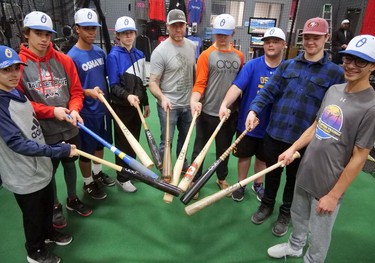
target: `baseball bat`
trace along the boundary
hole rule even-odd
[[[217,134],[226,120],[228,118],[222,118],[220,122],[205,145],[201,151],[195,159],[182,179],[178,186],[182,191],[186,191],[193,179],[201,165],[208,151],[210,146],[215,138]]]
[[[162,168],[162,160],[159,149],[151,132],[148,127],[142,112],[140,108],[139,104],[135,104],[135,108],[136,107],[140,117],[142,123],[144,127],[144,130],[148,145],[150,149],[153,160],[157,168],[160,169]]]
[[[241,134],[224,153],[214,162],[198,180],[192,186],[189,190],[185,192],[183,196],[180,198],[181,202],[185,204],[185,205],[190,202],[195,195],[206,183],[217,169],[218,165],[228,157],[230,153],[242,139],[249,131],[250,130],[245,129]]]
[[[77,126],[81,129],[83,130],[95,139],[101,143],[132,168],[138,171],[143,175],[156,179],[159,176],[155,174],[155,173],[144,166],[135,159],[121,151],[114,146],[109,143],[82,124],[78,122],[77,121]],[[73,118],[69,115],[66,115],[70,118]]]
[[[180,190],[176,187],[153,178],[145,176],[134,170],[120,166],[92,155],[80,150],[76,149],[79,155],[81,155],[98,163],[104,164],[105,165],[121,173],[126,172],[126,174],[142,182],[162,191],[167,192],[172,195],[177,196],[180,194]]]
[[[166,114],[166,126],[165,139],[164,150],[163,163],[162,176],[162,180],[168,183],[171,181],[172,171],[171,149],[170,132],[170,111],[171,110],[167,109]]]
[[[171,180],[171,184],[177,186],[183,166],[185,159],[190,140],[195,124],[196,120],[198,116],[198,112],[196,111],[193,116],[187,135],[178,157],[173,169],[172,179]],[[169,203],[171,203],[173,199],[173,196],[167,193],[166,193],[163,198],[164,202]]]
[[[370,155],[368,155],[367,160],[374,162],[375,162],[375,159]]]
[[[189,215],[191,215],[210,205],[215,202],[232,193],[241,187],[242,187],[271,171],[283,165],[283,161],[281,161],[277,163],[243,180],[225,189],[219,191],[200,200],[192,204],[185,207],[185,212]],[[299,152],[295,152],[293,156],[294,160],[296,158],[300,158],[300,156]]]
[[[124,135],[128,141],[130,145],[142,163],[142,164],[148,168],[153,168],[154,164],[142,147],[138,141],[127,128],[118,116],[105,98],[103,94],[99,94],[99,98],[105,105],[122,131]]]

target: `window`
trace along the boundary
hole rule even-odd
[[[236,22],[236,26],[242,26],[243,21],[244,5],[244,1],[216,1],[212,3],[212,7],[211,12],[212,13],[211,18],[211,24],[216,16],[220,14],[226,13],[232,15],[234,18]]]

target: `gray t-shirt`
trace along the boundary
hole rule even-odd
[[[194,78],[195,58],[196,47],[194,43],[184,37],[184,44],[180,46],[175,45],[168,39],[159,44],[153,52],[151,56],[150,69],[150,73],[160,77],[160,88],[162,92],[171,102],[173,108],[180,108],[189,106],[192,87],[193,87]]]
[[[305,153],[298,170],[296,184],[315,197],[320,198],[327,194],[334,186],[338,180],[342,172],[350,160],[354,146],[361,148],[371,149],[375,140],[375,91],[371,88],[355,93],[349,93],[345,92],[346,84],[339,84],[330,87],[325,96],[320,109],[317,115],[317,120],[318,124],[315,136],[308,146]]]

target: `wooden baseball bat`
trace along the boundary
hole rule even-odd
[[[186,191],[193,179],[201,165],[208,151],[210,146],[224,123],[227,119],[228,118],[222,118],[220,122],[205,145],[201,151],[195,159],[182,179],[178,186],[182,191]]]
[[[375,159],[370,155],[368,155],[367,160],[374,162],[375,162]]]
[[[203,187],[213,174],[216,170],[220,163],[226,159],[229,155],[230,153],[242,139],[249,131],[249,130],[245,129],[241,134],[232,144],[219,158],[219,159],[214,162],[206,171],[194,184],[190,189],[188,189],[180,199],[182,203],[186,204],[190,202],[197,192]]]
[[[159,176],[154,173],[154,172],[147,168],[135,159],[121,151],[117,148],[109,143],[79,122],[77,122],[77,126],[93,137],[95,139],[101,143],[111,151],[115,154],[133,169],[138,171],[143,175],[156,179]],[[67,116],[70,118],[73,118],[68,114]]]
[[[273,170],[282,166],[283,162],[281,161],[277,163],[241,181],[225,189],[219,191],[200,200],[192,204],[185,207],[185,212],[189,215],[191,215],[210,205],[215,202],[232,193],[238,189],[246,185],[260,177]],[[294,160],[296,158],[300,158],[300,154],[296,151],[293,156]]]
[[[170,131],[170,109],[167,109],[166,114],[166,127],[165,138],[164,151],[163,162],[162,179],[163,181],[168,183],[171,181],[172,173],[172,169],[171,150]]]
[[[138,141],[127,128],[118,116],[105,98],[103,94],[99,94],[99,98],[105,105],[122,131],[124,135],[128,141],[130,145],[145,167],[146,166],[147,168],[151,168],[155,165],[142,147]]]
[[[148,127],[142,112],[140,108],[139,104],[135,104],[135,108],[136,107],[140,117],[142,123],[144,127],[144,130],[145,134],[151,153],[153,160],[156,166],[159,170],[162,168],[162,160],[159,149],[151,132]]]
[[[115,164],[92,155],[80,150],[76,149],[79,155],[81,155],[98,163],[104,164],[105,165],[121,173],[125,173],[130,176],[142,182],[162,191],[167,192],[172,195],[177,197],[180,193],[180,189],[176,187],[153,178],[145,176],[136,171]]]
[[[192,119],[188,132],[183,145],[181,149],[180,153],[174,166],[173,171],[171,182],[171,185],[173,185],[177,186],[184,163],[187,151],[192,133],[198,116],[198,112],[195,112]],[[169,203],[173,202],[173,196],[167,193],[166,193],[163,198],[164,202]]]

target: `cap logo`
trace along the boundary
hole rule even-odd
[[[367,39],[365,36],[364,38],[362,38],[357,42],[355,46],[359,48],[360,47],[362,47],[365,43],[366,45]]]
[[[220,21],[220,26],[223,27],[225,25],[226,21],[227,20],[223,19]]]
[[[46,23],[47,21],[47,17],[44,15],[42,15],[41,20],[42,23]]]
[[[273,35],[275,33],[275,29],[271,29],[269,32],[270,35]]]
[[[11,58],[12,56],[13,55],[11,50],[7,48],[6,50],[5,48],[5,55],[7,58]]]
[[[92,19],[93,16],[91,12],[88,12],[87,17],[89,20],[93,20]]]
[[[179,14],[178,17],[179,19],[183,19],[184,18],[183,15]]]
[[[124,20],[124,24],[126,27],[129,23],[129,20],[127,19]]]
[[[308,26],[310,28],[318,27],[319,25],[320,24],[314,21],[313,21],[309,23]]]

